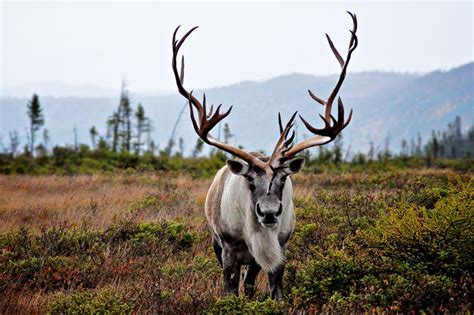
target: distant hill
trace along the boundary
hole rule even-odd
[[[402,139],[411,140],[419,132],[426,141],[432,129],[441,130],[459,114],[465,127],[471,125],[474,120],[474,61],[449,71],[436,71],[423,75],[382,72],[349,73],[340,94],[347,109],[354,108],[353,122],[344,130],[344,142],[346,146],[351,144],[352,151],[366,151],[369,142],[373,141],[382,148],[389,133],[392,150],[398,148]],[[310,99],[306,92],[308,88],[325,99],[335,83],[337,76],[317,76],[298,74],[290,74],[259,82],[244,82],[228,86],[205,90],[211,104],[222,103],[226,106],[234,105],[233,111],[227,120],[238,144],[250,149],[264,149],[270,151],[278,135],[277,113],[281,112],[286,119],[296,110],[315,125],[323,126],[317,114],[322,112],[322,107]],[[119,97],[43,97],[39,96],[47,119],[45,127],[49,129],[53,143],[73,143],[73,126],[78,128],[80,142],[89,143],[88,129],[94,124],[101,133],[105,133],[105,122],[117,105]],[[136,94],[132,92],[131,96],[134,106],[141,101],[154,123],[154,136],[162,149],[165,145],[179,112],[187,102],[179,95],[152,96]],[[15,129],[23,135],[28,124],[26,113],[27,98],[1,98],[0,103],[0,135],[6,145],[9,131]],[[185,113],[179,125],[177,137],[184,137],[186,150],[190,151],[194,145],[196,137],[189,121],[189,113]],[[298,138],[303,137],[305,130],[303,124],[297,123]]]

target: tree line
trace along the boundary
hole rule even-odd
[[[315,153],[306,152],[308,160],[312,160],[318,163],[331,162],[337,165],[343,162],[349,162],[363,164],[368,162],[399,158],[403,159],[412,158],[423,158],[429,161],[441,158],[448,159],[472,158],[474,154],[474,125],[463,134],[461,117],[457,116],[454,121],[450,122],[445,130],[440,131],[433,130],[430,138],[424,145],[420,133],[412,141],[402,140],[399,151],[391,151],[390,146],[391,137],[387,134],[384,147],[376,147],[372,140],[369,144],[368,152],[351,153],[351,147],[344,148],[341,134],[329,147],[319,147]],[[80,144],[77,135],[77,130],[74,126],[74,145],[71,149],[77,151],[86,146],[93,151],[108,151],[114,153],[132,154],[138,156],[146,154],[175,155],[184,156],[184,139],[180,137],[176,144],[175,138],[177,126],[187,104],[179,114],[166,147],[160,151],[153,139],[152,133],[154,130],[152,121],[146,114],[143,105],[139,102],[134,109],[126,85],[123,81],[117,107],[106,121],[106,131],[105,135],[100,135],[96,126],[89,127],[90,145]],[[19,154],[41,157],[55,152],[49,148],[50,138],[49,130],[45,128],[45,115],[38,95],[34,93],[27,105],[27,112],[29,125],[26,131],[26,142],[21,153],[20,147],[21,143],[18,130],[9,131],[9,147],[0,142],[4,154],[9,154],[13,157]],[[227,143],[231,142],[234,137],[227,122],[223,127],[218,126],[217,137]],[[204,142],[198,138],[191,152],[191,157],[196,158],[203,153]],[[210,149],[209,156],[215,155],[217,151]],[[177,144],[178,150],[173,151]],[[42,137],[42,142],[37,138]]]
[[[133,153],[139,155],[145,152],[154,152],[156,147],[151,134],[153,127],[151,119],[146,116],[145,110],[142,104],[138,103],[135,110],[131,103],[128,91],[123,81],[118,107],[107,120],[106,123],[106,135],[100,135],[95,125],[89,129],[91,145],[92,150],[100,149],[115,152],[120,152]],[[4,153],[9,153],[14,156],[20,153],[33,156],[44,156],[49,154],[49,145],[50,139],[49,130],[44,128],[45,122],[45,115],[38,94],[33,94],[32,98],[27,104],[27,112],[29,125],[26,131],[26,142],[23,147],[23,152],[20,152],[21,141],[19,132],[15,130],[9,132],[9,147],[0,142]],[[74,140],[73,149],[78,150],[80,146],[85,144],[79,144],[76,126],[73,130]],[[41,144],[37,139],[42,128],[42,140]]]

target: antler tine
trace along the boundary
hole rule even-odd
[[[314,94],[313,94],[311,90],[308,90],[308,92],[311,98],[313,99],[323,106],[327,105],[326,104],[326,101],[320,98]]]
[[[288,137],[289,132],[294,125],[294,121],[297,114],[297,110],[291,117],[285,126],[285,128],[283,128],[281,117],[281,115],[279,112],[278,116],[280,131],[280,136],[275,145],[274,150],[269,160],[268,164],[272,167],[277,167],[284,159],[284,153],[290,149],[289,145],[292,143],[295,136],[295,131],[293,130],[292,136]]]
[[[193,127],[196,133],[200,136],[200,132],[199,127],[196,121],[194,114],[194,108],[192,105],[191,98],[189,98],[188,101],[190,113],[190,117],[193,125]],[[207,142],[207,139],[202,138],[203,141],[206,142]]]
[[[172,49],[173,53],[172,60],[172,67],[178,89],[181,95],[183,95],[186,99],[190,99],[190,93],[185,89],[183,85],[184,79],[184,69],[185,65],[184,60],[184,55],[181,59],[181,64],[180,71],[178,74],[177,65],[177,58],[179,50],[186,39],[192,32],[198,28],[198,26],[192,28],[179,40],[176,39],[177,33],[180,27],[179,25],[175,30],[172,37]],[[198,109],[199,111],[202,110],[202,106],[200,102],[193,96],[191,96],[191,101],[192,105]]]
[[[324,128],[318,129],[314,127],[300,115],[300,118],[307,129],[315,135],[309,139],[297,144],[285,152],[285,157],[288,158],[307,148],[314,146],[323,145],[334,140],[337,135],[350,123],[353,114],[352,108],[346,121],[344,117],[344,108],[342,100],[339,96],[338,101],[338,108],[337,119],[331,114],[332,106],[335,99],[342,85],[346,75],[348,65],[350,61],[353,51],[358,47],[358,39],[356,34],[357,30],[357,18],[355,14],[348,12],[351,17],[353,24],[353,28],[351,31],[350,29],[351,37],[345,61],[336,48],[329,35],[326,34],[327,41],[341,68],[341,72],[334,88],[331,92],[327,100],[321,99],[309,90],[308,91],[311,98],[325,107],[324,115],[319,115],[324,122]]]
[[[184,55],[182,55],[181,64],[180,78],[179,76],[181,84],[184,84],[184,68],[185,64],[184,59]]]
[[[283,133],[283,129],[284,131],[283,127],[281,117],[280,111],[278,114],[278,119],[280,134]]]
[[[357,33],[357,28],[358,24],[357,23],[357,19],[356,14],[354,14],[348,11],[345,11],[351,16],[353,23],[353,30],[349,32],[353,33],[354,37],[351,38],[349,45],[349,47],[352,47],[354,43],[354,41],[356,41],[354,49],[357,47],[357,38],[355,35],[356,31]]]

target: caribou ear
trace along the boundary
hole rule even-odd
[[[285,171],[289,174],[293,174],[298,172],[303,168],[305,163],[305,159],[302,157],[297,157],[292,159],[291,159],[284,164]]]
[[[246,163],[242,161],[238,160],[227,160],[227,165],[231,172],[237,175],[244,175],[248,173],[250,169],[249,165]]]

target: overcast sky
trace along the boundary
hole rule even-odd
[[[175,89],[170,66],[172,31],[181,23],[183,31],[195,25],[201,26],[188,40],[182,50],[186,58],[186,85],[189,89],[224,85],[245,80],[260,80],[287,73],[329,74],[338,72],[338,65],[327,44],[324,34],[328,32],[341,52],[347,48],[351,20],[346,11],[356,12],[359,22],[360,46],[353,56],[349,72],[377,70],[425,72],[437,69],[447,69],[473,60],[473,2],[379,2],[257,3],[229,3],[89,2],[64,3],[58,2],[15,2],[1,1],[1,45],[0,86],[15,86],[39,82],[52,81],[75,85],[95,85],[117,89],[124,75],[132,91],[170,92]]]

